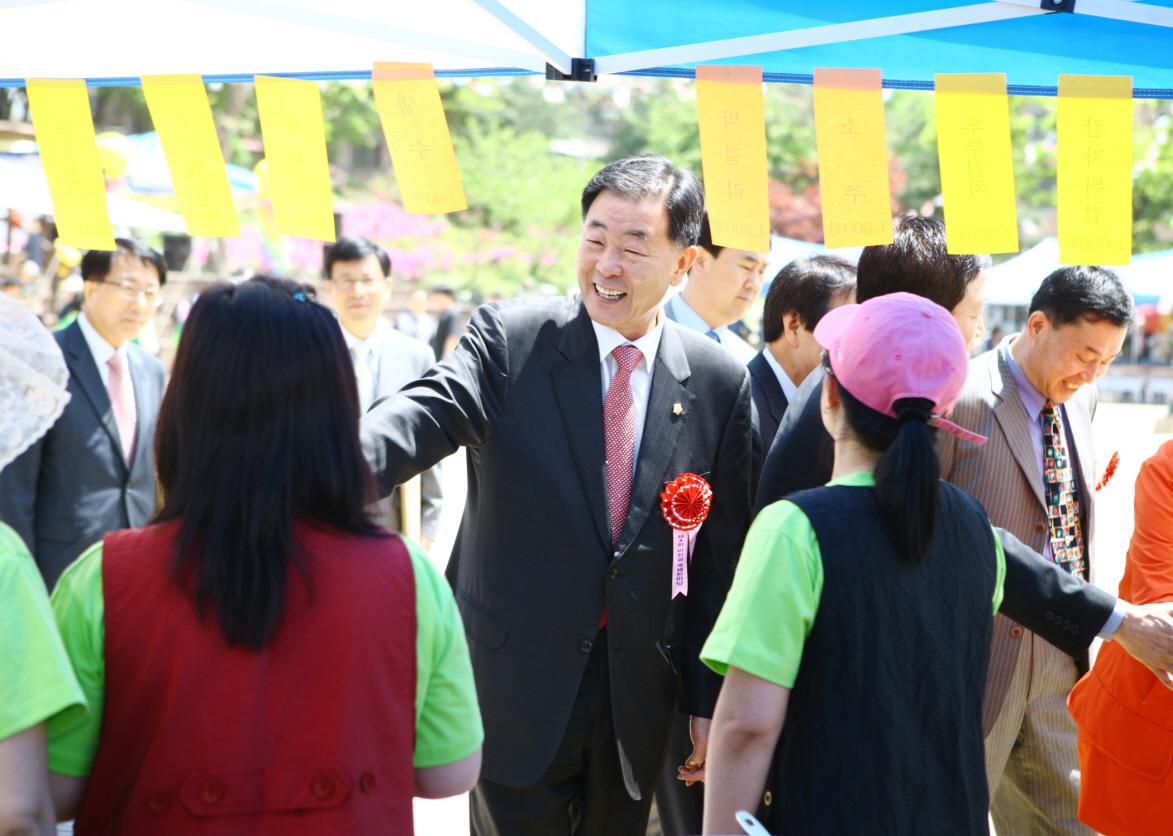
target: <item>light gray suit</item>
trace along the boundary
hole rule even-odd
[[[994,819],[999,835],[1092,832],[1076,820],[1079,784],[1076,728],[1066,710],[1066,695],[1087,666],[1087,657],[1074,661],[1020,625],[999,613],[996,618],[983,715],[987,767]],[[950,420],[990,439],[980,446],[958,441],[952,434],[940,433],[938,444],[943,477],[980,501],[994,525],[1005,529],[1041,554],[1049,536],[1043,481],[1026,411],[1006,358],[996,349],[971,360],[967,382]],[[1082,510],[1081,519],[1089,573],[1094,568],[1094,536],[1095,462],[1091,422],[1097,402],[1095,386],[1083,386],[1064,407],[1069,450],[1075,461]]]
[[[382,340],[378,371],[374,389],[374,402],[397,392],[406,385],[418,379],[435,364],[435,356],[431,347],[426,343],[389,327],[380,329]],[[441,464],[421,473],[421,535],[435,541],[442,509]],[[401,529],[399,492],[397,487],[390,496],[369,507],[378,524],[397,531]]]

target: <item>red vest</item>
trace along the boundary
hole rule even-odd
[[[310,584],[291,566],[280,625],[262,653],[229,647],[213,611],[201,620],[192,601],[170,577],[175,522],[105,535],[102,570],[105,608],[105,703],[100,742],[75,831],[81,836],[116,833],[120,836],[259,835],[412,834],[413,765],[416,682],[416,595],[411,559],[397,537],[361,537],[299,523],[296,530]]]

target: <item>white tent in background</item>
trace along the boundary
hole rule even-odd
[[[1154,303],[1173,294],[1173,250],[1134,255],[1130,264],[1110,268],[1117,273],[1139,303]]]
[[[1055,237],[1047,237],[1033,247],[987,271],[986,290],[988,305],[1015,306],[1028,306],[1033,295],[1045,277],[1062,266],[1059,260],[1059,243]]]
[[[31,215],[53,215],[54,211],[46,177],[42,170],[8,160],[0,159],[0,207],[22,210]],[[116,227],[174,232],[186,232],[186,222],[182,216],[118,195],[106,194],[110,222]]]

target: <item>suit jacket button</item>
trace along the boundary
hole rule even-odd
[[[1061,626],[1064,630],[1068,630],[1071,626],[1070,620],[1064,619]]]
[[[619,570],[616,568],[612,568],[608,573],[608,577],[612,579],[616,578],[619,574]]]
[[[1077,635],[1079,632],[1079,626],[1075,624],[1073,624],[1070,631],[1073,635]]]
[[[1036,533],[1041,533],[1045,532],[1046,528],[1045,524],[1040,522],[1035,525],[1035,529]]]
[[[359,785],[360,790],[364,793],[369,793],[374,789],[376,782],[376,776],[371,772],[365,772],[360,776]]]
[[[1054,621],[1055,616],[1054,616],[1053,612],[1049,611],[1048,611],[1045,616],[1046,620],[1050,622],[1050,621]]]
[[[1021,628],[1016,626],[1011,629],[1010,634],[1012,637],[1017,638],[1021,637],[1023,632]]]
[[[588,640],[583,640],[580,644],[579,648],[581,652],[585,653],[589,653],[593,646],[592,642]]]
[[[328,772],[321,772],[312,779],[310,790],[317,798],[325,800],[334,794],[336,785],[333,776]]]

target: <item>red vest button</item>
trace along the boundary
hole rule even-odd
[[[148,811],[154,813],[163,813],[169,806],[169,797],[161,792],[148,796],[145,803]]]
[[[200,797],[203,802],[209,805],[216,805],[223,799],[224,793],[224,787],[219,781],[207,781],[201,786],[200,793]]]
[[[324,799],[328,798],[334,794],[336,787],[336,783],[334,778],[331,774],[323,772],[315,776],[310,787],[312,793],[320,799]]]
[[[376,782],[376,776],[371,772],[365,772],[360,776],[359,785],[360,790],[364,793],[369,793],[374,789]]]

